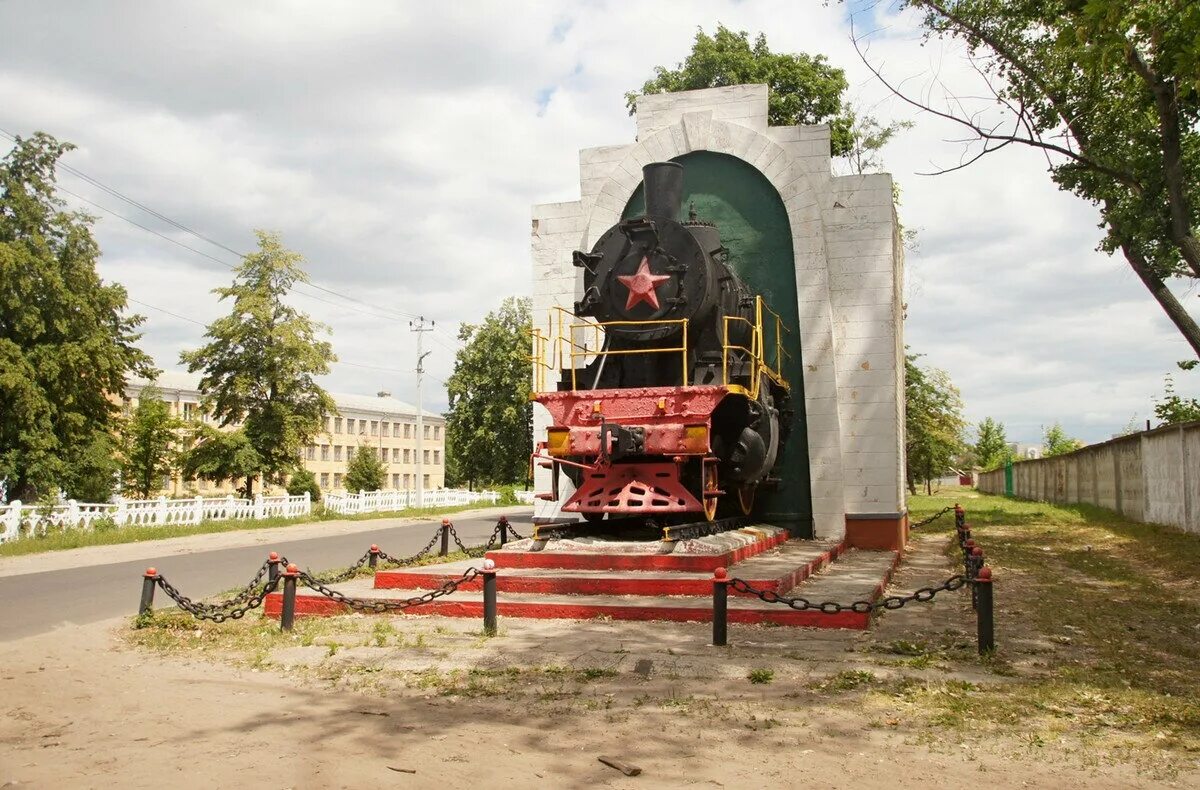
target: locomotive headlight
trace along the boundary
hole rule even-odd
[[[707,425],[687,425],[684,429],[684,451],[691,453],[706,453],[709,451],[708,430]]]
[[[568,455],[570,448],[570,430],[567,428],[549,428],[547,432],[548,439],[547,444],[547,450],[548,454],[555,457]]]

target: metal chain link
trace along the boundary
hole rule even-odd
[[[393,565],[409,565],[421,559],[429,553],[437,541],[440,535],[440,527],[438,527],[429,541],[423,548],[416,553],[406,558],[395,558],[385,552],[380,551],[378,555],[380,560]]]
[[[927,525],[939,519],[946,514],[953,511],[954,507],[946,507],[937,513],[919,522],[910,525],[908,529],[916,529]]]
[[[939,592],[956,590],[968,583],[968,577],[960,574],[951,577],[937,586],[920,588],[912,594],[904,596],[889,596],[873,602],[862,600],[847,605],[829,601],[818,603],[799,597],[790,597],[779,594],[772,590],[759,591],[743,580],[736,578],[729,579],[729,586],[736,591],[753,595],[767,603],[781,603],[795,610],[817,610],[826,614],[834,614],[845,611],[849,611],[864,614],[880,610],[896,610],[913,601],[925,602],[933,600]]]
[[[348,580],[357,574],[357,572],[370,560],[371,552],[368,550],[363,556],[358,559],[356,563],[342,571],[326,576],[321,577],[322,583],[335,583]]]
[[[217,623],[230,619],[240,619],[248,612],[258,608],[268,594],[275,591],[282,576],[269,581],[257,592],[253,594],[240,606],[226,610],[211,610],[207,605],[193,601],[180,593],[165,577],[160,575],[155,578],[158,586],[182,609],[198,619],[207,620]]]
[[[447,526],[449,533],[459,550],[465,554],[469,554],[469,550],[461,541],[453,525],[449,524]],[[497,534],[495,531],[493,537]]]
[[[418,596],[402,600],[390,600],[357,598],[348,596],[323,584],[306,572],[300,572],[299,580],[315,592],[358,611],[379,613],[403,610],[410,607],[426,603],[455,592],[461,584],[471,581],[480,575],[480,571],[473,567],[467,569],[460,578],[447,580],[438,588]]]

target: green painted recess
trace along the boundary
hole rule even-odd
[[[794,422],[777,473],[782,482],[777,491],[762,493],[756,509],[765,520],[791,529],[797,537],[812,536],[812,509],[803,381],[802,344],[799,330],[792,237],[784,203],[771,183],[756,169],[734,156],[700,150],[673,159],[684,166],[683,220],[692,204],[700,220],[715,222],[720,232],[723,245],[729,250],[731,267],[751,290],[762,295],[769,306],[782,317],[788,340],[784,374],[791,387]],[[640,184],[624,209],[625,219],[644,214],[644,194]]]

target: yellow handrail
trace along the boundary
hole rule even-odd
[[[788,390],[789,386],[782,374],[783,362],[788,355],[784,347],[783,334],[787,331],[779,314],[771,310],[764,302],[761,296],[755,296],[754,322],[740,316],[725,316],[723,325],[722,352],[722,373],[724,385],[730,386],[729,359],[731,351],[741,352],[750,364],[748,395],[752,399],[758,399],[763,374],[779,386]],[[731,321],[740,321],[750,327],[751,348],[728,342]],[[775,354],[774,366],[766,359],[765,350],[763,318],[764,310],[773,320],[775,337],[773,343]]]

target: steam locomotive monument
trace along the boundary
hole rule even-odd
[[[534,456],[538,522],[556,523],[574,519],[612,529],[631,523],[677,528],[764,523],[796,537],[830,541],[858,549],[901,550],[908,536],[903,479],[902,251],[889,175],[831,176],[828,127],[769,127],[765,84],[639,97],[637,104],[637,142],[580,151],[580,201],[534,206],[532,229],[535,382]]]

